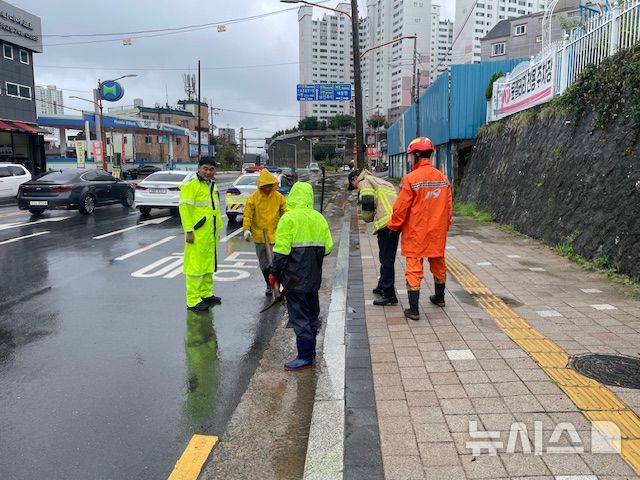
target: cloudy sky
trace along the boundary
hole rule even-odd
[[[183,0],[179,2],[167,0],[111,0],[107,2],[88,2],[84,0],[8,0],[13,4],[42,18],[44,53],[35,56],[36,83],[40,85],[53,84],[65,91],[65,107],[92,109],[91,104],[67,97],[74,95],[89,98],[98,80],[134,73],[138,77],[122,80],[126,93],[125,98],[113,106],[131,105],[134,98],[143,98],[145,106],[164,105],[168,101],[170,105],[185,97],[182,73],[196,73],[198,59],[202,65],[202,94],[220,110],[213,123],[223,127],[254,129],[251,137],[268,137],[276,130],[297,124],[298,105],[295,96],[295,87],[298,80],[298,42],[297,7],[272,0]],[[454,0],[433,0],[442,5],[446,16],[453,18]],[[199,25],[204,27],[185,31],[164,30]],[[216,24],[225,24],[227,31],[219,32]],[[124,46],[122,40],[131,38],[131,46]],[[326,6],[335,6],[338,1],[327,1]],[[69,109],[67,114],[80,113]],[[316,14],[321,16],[322,10],[316,9]],[[360,0],[361,10],[366,0]],[[254,145],[264,145],[256,140]]]

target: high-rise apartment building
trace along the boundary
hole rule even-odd
[[[36,85],[35,88],[36,111],[38,116],[45,115],[64,115],[63,96],[63,91],[57,89],[55,85],[41,86]]]
[[[432,9],[431,34],[431,58],[430,81],[432,82],[443,72],[450,66],[452,57],[451,50],[453,39],[453,23],[450,19],[441,19],[441,6],[433,4]]]
[[[300,70],[299,83],[305,84],[326,83],[353,83],[352,41],[351,36],[351,22],[348,16],[337,13],[333,14],[326,14],[320,19],[314,20],[312,16],[313,10],[312,6],[303,6],[298,10],[299,32],[299,48]],[[354,114],[353,102],[316,102],[300,101],[300,117],[313,116],[321,120],[326,120],[338,114]],[[336,8],[346,12],[350,12],[350,3],[339,3]]]
[[[480,41],[499,21],[545,10],[545,0],[457,0],[454,28],[454,43],[452,51],[452,63],[476,63],[481,61],[481,46]]]
[[[414,41],[410,39],[405,39],[372,51],[366,55],[363,61],[363,68],[367,71],[364,98],[367,115],[378,112],[388,117],[389,121],[393,121],[411,104],[414,79],[413,75]],[[416,54],[417,67],[420,71],[421,87],[428,85],[431,66],[433,61],[431,48],[432,6],[431,0],[369,0],[367,6],[367,46],[375,46],[403,36],[417,35]]]

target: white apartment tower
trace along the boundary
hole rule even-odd
[[[362,66],[366,73],[367,82],[363,85],[366,116],[378,113],[386,115],[389,121],[394,121],[412,102],[414,43],[413,39],[405,39],[372,51],[364,57]],[[430,69],[433,61],[431,48],[432,6],[431,0],[367,0],[367,23],[368,27],[367,46],[375,46],[403,36],[417,35],[416,51],[417,55],[417,67],[420,71],[422,89],[428,84]]]
[[[35,91],[36,109],[37,115],[64,115],[63,100],[63,91],[57,89],[55,85],[41,86],[35,85]]]
[[[430,80],[432,82],[451,65],[451,48],[453,40],[453,22],[448,19],[441,19],[441,6],[433,4],[432,9],[431,36],[431,58],[432,60]]]
[[[544,11],[546,0],[456,0],[456,11],[454,27],[454,42],[452,56],[452,62],[456,64],[463,63],[477,63],[481,60],[480,40],[501,20]]]
[[[351,36],[351,25],[349,17],[338,13],[332,14],[325,14],[322,19],[314,20],[312,16],[313,10],[312,6],[303,6],[298,10],[299,34],[300,83],[304,84],[327,83],[353,83],[352,41]],[[300,119],[309,116],[314,116],[321,120],[326,120],[338,114],[354,114],[353,102],[316,102],[300,101]],[[350,4],[341,3],[335,8],[350,13]]]

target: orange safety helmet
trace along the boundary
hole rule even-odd
[[[410,142],[407,150],[407,154],[416,153],[416,157],[431,156],[429,155],[421,155],[416,152],[434,152],[434,147],[432,141],[426,137],[418,137]]]

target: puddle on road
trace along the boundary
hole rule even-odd
[[[477,305],[474,296],[467,292],[462,290],[450,292],[459,300],[463,303],[474,306]],[[501,300],[508,306],[513,308],[517,308],[523,306],[524,304],[512,298],[504,296],[495,296]]]

